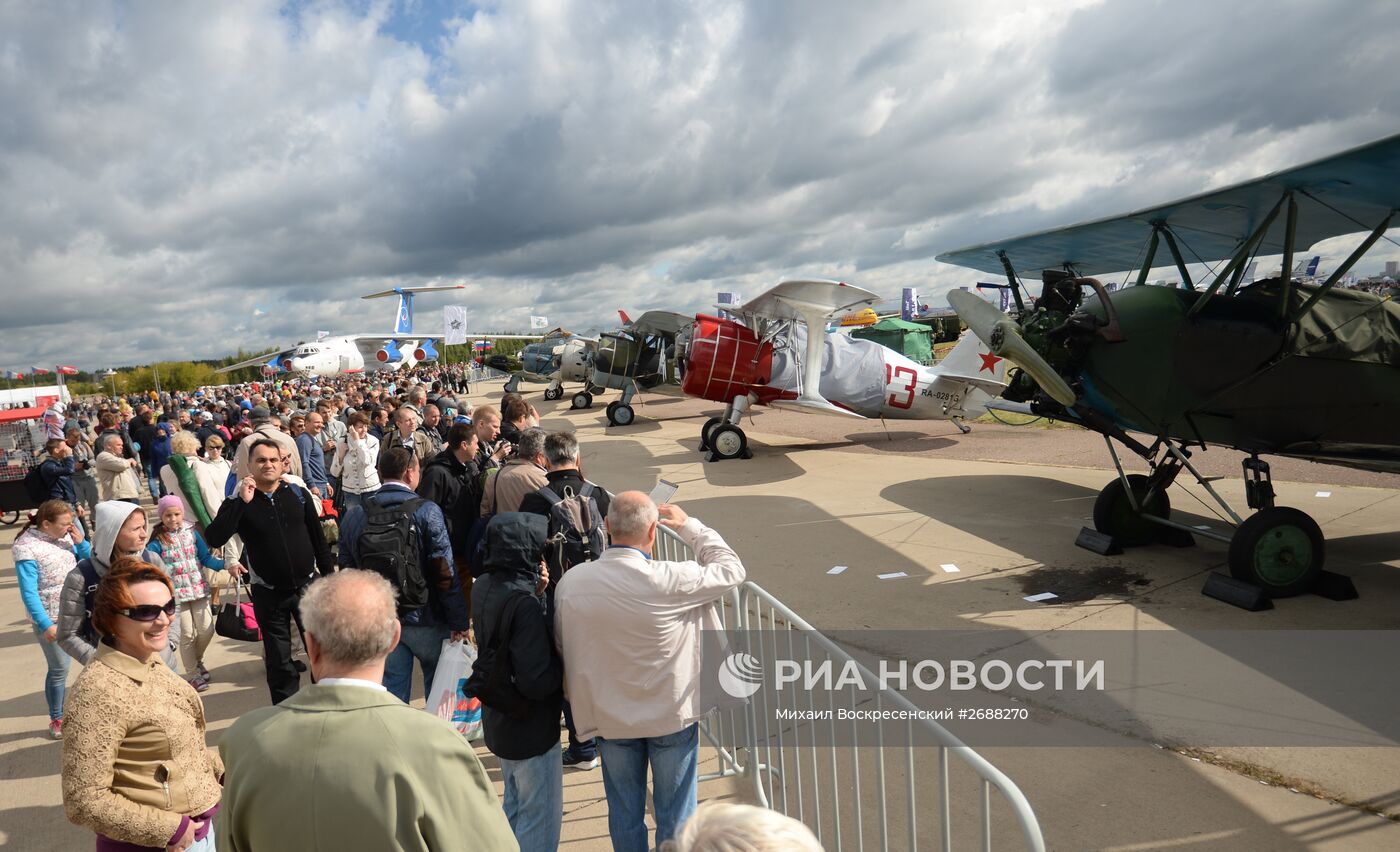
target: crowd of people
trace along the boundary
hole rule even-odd
[[[63,739],[63,795],[69,819],[94,831],[98,849],[556,849],[561,841],[564,769],[602,772],[612,844],[617,850],[820,849],[805,827],[764,811],[732,804],[697,809],[699,721],[713,709],[700,699],[700,630],[720,627],[714,604],[745,579],[744,566],[722,537],[675,505],[656,506],[643,492],[613,493],[585,478],[574,433],[540,429],[538,412],[521,396],[507,393],[498,404],[469,404],[460,372],[431,371],[413,378],[272,381],[153,396],[84,400],[47,416],[42,478],[48,494],[14,544],[21,596],[47,664],[44,686],[53,737]],[[244,714],[209,752],[200,694],[214,679],[203,657],[214,635],[213,597],[246,583],[261,639],[270,707]],[[416,666],[428,694],[444,647],[456,642],[476,649],[466,692],[481,701],[484,745],[499,761],[505,794],[499,803],[472,746],[448,723],[410,706]],[[656,535],[664,525],[691,547],[695,560],[671,563],[653,558]],[[649,771],[656,830],[652,837],[645,822]],[[71,660],[84,668],[65,696]]]

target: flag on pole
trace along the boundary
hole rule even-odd
[[[318,330],[316,339],[318,342],[324,339],[330,335],[330,331]]]
[[[64,375],[76,375],[79,371],[75,366],[67,365],[57,365],[57,372]]]
[[[489,340],[477,340],[474,344],[474,350],[482,352],[489,350],[493,348],[493,342]]]
[[[444,344],[449,346],[467,343],[466,328],[466,308],[461,306],[447,306],[443,308],[444,324]]]
[[[903,288],[902,296],[901,319],[908,321],[912,320],[918,316],[919,310],[919,305],[917,292],[916,288]]]
[[[47,375],[51,372],[49,370],[37,367],[31,367],[31,372],[35,375]]]
[[[548,328],[548,321],[547,317],[539,316],[530,316],[530,328],[533,330]]]

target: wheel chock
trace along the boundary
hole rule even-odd
[[[1083,527],[1080,532],[1075,542],[1077,546],[1098,554],[1106,556],[1119,555],[1123,553],[1123,549],[1113,537],[1088,527]]]
[[[1334,572],[1323,570],[1318,575],[1310,592],[1332,601],[1342,601],[1359,599],[1359,594],[1351,578]]]
[[[1274,608],[1273,602],[1262,587],[1213,571],[1208,577],[1201,594],[1251,612],[1270,610]]]

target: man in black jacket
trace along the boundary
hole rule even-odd
[[[533,514],[505,513],[492,518],[487,530],[486,572],[476,582],[473,611],[480,649],[496,648],[495,666],[509,665],[514,688],[524,700],[525,712],[512,716],[483,703],[483,726],[487,748],[498,757],[504,782],[503,808],[522,851],[557,849],[562,822],[562,768],[557,752],[559,737],[558,721],[563,699],[563,670],[546,613],[543,591],[549,580],[542,561],[548,521]]]
[[[587,482],[579,469],[579,445],[573,432],[554,432],[545,439],[544,449],[548,470],[546,487],[560,497],[564,497],[567,489],[578,495]],[[562,706],[570,744],[563,752],[562,763],[565,767],[587,771],[598,767],[596,742],[591,738],[583,740],[578,738],[568,701]],[[537,491],[524,497],[520,507],[520,511],[549,517],[552,503]],[[592,495],[601,519],[606,517],[610,504],[609,493],[595,484]],[[549,608],[552,622],[553,586],[569,566],[551,566],[552,582],[548,590]]]
[[[306,587],[315,579],[317,568],[323,576],[335,572],[334,562],[312,502],[298,487],[282,481],[282,448],[275,440],[259,437],[252,442],[248,456],[252,475],[240,480],[234,498],[226,500],[204,534],[210,547],[219,548],[237,533],[245,545],[243,562],[252,572],[251,596],[264,644],[266,677],[274,705],[297,692],[301,681],[291,653],[291,620],[295,618],[300,629],[299,600]]]
[[[475,430],[468,424],[456,424],[449,430],[445,448],[422,467],[421,480],[416,490],[419,496],[438,504],[446,521],[456,569],[468,609],[471,609],[471,573],[468,566],[467,536],[479,515],[481,501],[479,468],[475,459],[479,442]]]

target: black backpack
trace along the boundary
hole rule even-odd
[[[36,506],[50,498],[50,484],[44,475],[42,463],[30,469],[23,479],[23,485],[26,495]]]
[[[100,580],[95,567],[90,558],[79,561],[77,567],[80,572],[84,582],[84,616],[83,621],[78,630],[78,636],[88,643],[95,646],[99,640],[91,620],[94,609],[96,594]]]
[[[421,498],[411,498],[394,507],[382,507],[376,497],[364,499],[362,506],[366,521],[358,540],[358,568],[373,571],[385,577],[398,590],[398,612],[403,615],[428,604],[428,586],[421,567],[419,532],[414,513],[425,501]]]
[[[603,518],[593,495],[594,485],[586,482],[576,495],[570,486],[565,486],[565,494],[561,497],[549,486],[539,489],[537,493],[549,502],[549,536],[546,551],[546,559],[550,570],[551,582],[557,582],[570,567],[599,558],[606,546]]]
[[[528,702],[514,684],[514,674],[508,649],[503,646],[510,635],[516,613],[528,601],[535,601],[528,593],[519,593],[509,596],[503,605],[500,619],[489,641],[481,644],[469,678],[462,691],[469,697],[477,697],[483,705],[508,717],[517,718],[524,716],[528,709]]]

